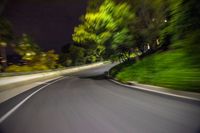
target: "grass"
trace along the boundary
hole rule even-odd
[[[185,55],[183,51],[179,50],[173,50],[175,51],[169,51],[156,53],[141,60],[135,63],[126,62],[118,65],[111,69],[110,74],[117,79],[124,82],[129,81],[136,81],[140,83],[148,84],[165,87],[178,90],[191,91],[196,92],[200,92],[200,67],[196,65],[192,65],[191,61],[193,61],[190,57]]]

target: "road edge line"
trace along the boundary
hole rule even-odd
[[[30,94],[16,105],[1,117],[0,118],[0,124],[5,120],[12,114],[21,106],[34,95],[46,87],[55,83],[66,78],[67,77],[63,77],[59,78],[56,80],[41,87],[35,91]]]
[[[160,94],[169,96],[179,98],[190,100],[196,101],[200,102],[200,99],[186,96],[179,95],[166,92],[159,91],[150,89],[147,88],[134,85],[135,86],[132,85],[124,84],[113,79],[107,79],[110,81],[116,84],[120,85],[124,87],[127,87],[136,89],[144,91],[149,92]]]

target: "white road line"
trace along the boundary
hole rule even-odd
[[[129,85],[121,83],[112,79],[108,79],[111,81],[122,86],[123,86],[136,89],[150,92],[161,94],[170,96],[175,97],[186,99],[190,100],[199,101],[200,101],[200,99],[191,97],[184,96],[170,93],[164,92],[159,91],[146,88],[142,87]]]
[[[60,78],[52,82],[47,84],[35,91],[29,95],[19,103],[16,105],[10,110],[0,118],[0,124],[5,120],[13,113],[24,103],[34,95],[41,90],[48,86],[57,82],[66,78],[67,77],[64,77]]]

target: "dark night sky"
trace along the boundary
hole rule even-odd
[[[65,44],[72,41],[71,39],[71,35],[73,32],[73,28],[81,22],[79,22],[79,18],[83,13],[84,15],[87,4],[87,0],[8,0],[8,2],[3,14],[6,18],[10,20],[13,26],[14,31],[17,35],[21,35],[22,33],[26,33],[32,36],[35,41],[45,50],[54,49],[58,52],[60,51],[60,47]]]

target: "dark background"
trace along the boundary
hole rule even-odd
[[[72,42],[71,36],[73,32],[74,27],[80,23],[79,19],[81,15],[85,13],[86,6],[88,0],[8,0],[6,5],[2,13],[2,15],[8,19],[12,23],[14,32],[17,36],[19,36],[24,33],[31,35],[35,42],[39,44],[45,52],[46,50],[55,49],[58,54],[61,47],[67,43]]]

